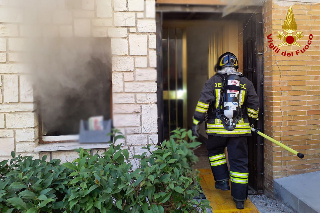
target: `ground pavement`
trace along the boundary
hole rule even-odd
[[[232,199],[231,195],[231,191],[224,191],[215,189],[214,184],[214,179],[212,174],[211,169],[197,169],[200,171],[200,175],[201,181],[200,179],[201,186],[207,199],[210,201],[210,205],[212,208],[213,213],[259,213],[258,209],[255,206],[249,199],[245,202],[245,208],[242,210],[237,209],[233,200]]]

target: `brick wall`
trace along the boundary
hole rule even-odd
[[[267,1],[263,7],[265,50],[264,59],[265,79],[264,77],[265,103],[265,133],[280,141],[299,152],[306,154],[304,160],[299,158],[266,140],[265,141],[265,187],[268,192],[272,193],[273,189],[273,179],[298,174],[320,170],[320,148],[319,141],[320,137],[319,124],[320,112],[319,108],[320,100],[320,83],[319,79],[320,69],[320,57],[319,42],[320,5],[307,3],[278,1]],[[268,47],[268,41],[267,36],[272,33],[273,44],[279,45],[281,42],[277,37],[279,31],[283,31],[282,26],[285,20],[287,12],[291,5],[297,25],[297,31],[303,31],[304,37],[298,41],[301,47],[293,46],[284,46],[280,47],[280,52],[276,53]],[[313,34],[312,44],[306,52],[296,55],[295,51],[303,49],[308,41],[309,34]],[[285,51],[290,52],[295,52],[293,57],[282,56],[281,53]]]
[[[149,143],[157,143],[157,133],[156,64],[156,47],[155,0],[38,0],[32,4],[25,0],[1,0],[0,5],[0,144],[0,160],[10,158],[10,152],[14,150],[19,153],[39,157],[39,153],[33,151],[38,145],[38,123],[34,112],[35,108],[32,86],[28,79],[27,70],[28,66],[22,62],[22,51],[26,49],[24,39],[31,36],[50,37],[110,37],[112,53],[113,118],[115,127],[121,129],[126,136],[127,145],[132,145],[136,153],[141,152],[141,147]],[[73,156],[64,152],[48,153],[53,158],[61,158],[66,159],[66,155]]]

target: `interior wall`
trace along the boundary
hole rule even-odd
[[[223,28],[223,38],[222,40],[223,44],[222,49],[224,53],[228,51],[234,53],[239,59],[242,64],[242,58],[238,57],[240,51],[241,53],[243,48],[240,44],[239,39],[238,27],[239,23],[238,21],[223,21],[208,25],[192,26],[186,26],[187,36],[187,63],[188,69],[187,74],[188,108],[188,128],[191,128],[192,124],[192,117],[198,101],[200,97],[200,94],[205,83],[209,79],[208,74],[208,56],[209,42],[208,37],[216,30],[222,26]],[[203,136],[207,136],[204,129],[204,124],[202,124],[200,131]]]
[[[201,27],[193,26],[187,28],[187,68],[188,66],[187,76],[188,82],[187,80],[188,108],[188,127],[191,128],[193,122],[190,118],[193,116],[196,105],[199,98],[199,95],[202,90],[203,86],[208,79],[208,56],[209,32],[205,29],[208,27],[199,26]]]

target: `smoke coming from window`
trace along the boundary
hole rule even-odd
[[[102,115],[106,118],[110,118],[110,101],[111,73],[110,75],[111,66],[108,52],[110,39],[103,39],[72,38],[68,39],[44,39],[42,44],[39,44],[32,58],[34,67],[33,70],[33,76],[36,102],[38,101],[39,112],[44,126],[43,133],[48,133],[49,135],[72,134],[77,134],[79,130],[79,123],[80,119],[87,119],[91,116]]]
[[[46,1],[40,0],[32,0],[32,7],[28,4],[24,4],[23,1],[12,1],[13,6],[23,10],[21,33],[26,38],[24,44],[25,62],[30,65],[31,69],[30,76],[34,90],[34,96],[40,120],[39,125],[43,126],[42,133],[45,135],[56,135],[79,134],[80,119],[86,120],[91,116],[103,115],[105,119],[110,119],[111,103],[111,65],[110,42],[110,38],[95,38],[91,37],[91,30],[80,24],[87,23],[91,26],[92,20],[87,17],[80,18],[76,16],[86,14],[95,13],[94,6],[92,11],[84,11],[83,8],[90,9],[91,5],[83,5],[86,1],[74,1],[70,0],[62,1],[50,0]],[[76,25],[79,21],[80,26]],[[86,31],[90,33],[85,34]]]

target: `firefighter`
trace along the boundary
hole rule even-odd
[[[229,181],[229,176],[231,179],[231,194],[238,209],[244,209],[244,202],[247,198],[248,172],[248,154],[247,137],[251,135],[250,124],[253,124],[258,118],[259,104],[259,100],[252,82],[245,77],[237,70],[239,66],[236,56],[232,53],[226,52],[219,57],[218,62],[215,68],[216,74],[205,83],[195,110],[193,121],[192,131],[194,135],[199,136],[198,130],[201,123],[205,121],[206,125],[206,132],[208,136],[208,141],[206,147],[208,151],[208,155],[215,181],[215,189],[230,190]],[[224,148],[227,147],[229,164],[230,164],[230,173],[228,170]]]

